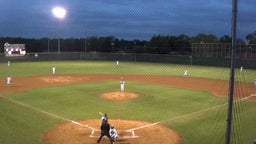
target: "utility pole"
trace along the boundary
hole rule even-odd
[[[226,144],[231,144],[231,140],[232,122],[233,105],[234,91],[234,83],[235,75],[234,71],[235,65],[236,59],[235,61],[236,53],[236,32],[237,14],[237,0],[232,0],[232,42],[231,59],[230,77],[229,99],[228,114],[227,123],[226,140]]]

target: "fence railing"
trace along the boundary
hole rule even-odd
[[[211,57],[216,58],[223,57],[225,58],[230,57],[231,50],[232,46],[231,43],[193,43],[192,46],[192,55],[195,57]],[[236,57],[240,59],[256,59],[256,44],[237,44],[236,47]]]
[[[29,53],[22,57],[5,57],[5,55],[4,54],[0,54],[0,63],[4,63],[8,61],[17,62],[25,62],[32,61],[30,62],[45,61],[62,61],[85,60],[91,60],[114,61],[118,61],[141,62],[147,62],[166,63],[175,64],[194,65],[217,66],[225,67],[229,67],[230,61],[230,57],[226,56],[218,57],[211,56],[213,57],[203,55],[202,57],[201,55],[202,53],[194,55],[189,56],[187,55],[185,56],[181,55],[155,54],[121,53],[100,53],[96,52],[90,53],[80,52],[76,52],[74,53]],[[237,67],[243,66],[245,68],[256,68],[256,59],[254,58],[251,59],[247,58],[241,58],[237,57]]]

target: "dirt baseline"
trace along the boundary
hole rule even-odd
[[[144,75],[125,75],[115,74],[117,75],[109,74],[82,74],[70,75],[58,75],[36,76],[12,77],[12,87],[7,87],[5,79],[0,79],[0,85],[2,86],[1,93],[8,93],[23,92],[30,89],[40,87],[51,86],[71,84],[89,82],[95,82],[111,80],[115,80],[119,81],[121,76],[126,80],[154,84],[180,88],[184,88],[196,90],[207,91],[217,96],[221,96],[228,97],[229,82],[222,80],[218,80],[199,78],[182,77],[174,76],[166,76]],[[239,96],[234,96],[240,98],[249,96],[256,93],[256,89],[253,84],[245,83],[235,83],[239,88]],[[253,96],[250,100],[256,100]],[[241,88],[243,92],[241,97]]]

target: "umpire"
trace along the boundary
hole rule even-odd
[[[97,144],[99,144],[103,136],[107,136],[109,139],[110,140],[110,144],[113,144],[113,141],[109,133],[110,127],[110,126],[108,122],[109,121],[104,119],[102,122],[101,129],[101,134],[97,142]]]

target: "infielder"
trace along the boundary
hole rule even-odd
[[[119,65],[119,61],[116,61],[116,65]]]
[[[117,139],[118,137],[118,135],[117,130],[113,127],[115,126],[111,126],[109,132],[111,138],[114,143]]]
[[[121,77],[120,84],[120,88],[121,92],[124,92],[125,82],[123,78],[124,77]]]
[[[52,74],[54,75],[56,72],[56,67],[52,67]]]
[[[254,82],[255,88],[256,86],[256,80],[255,78]]]
[[[11,81],[12,79],[9,75],[6,79],[6,82],[8,86],[11,86]]]

